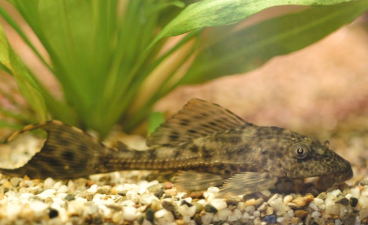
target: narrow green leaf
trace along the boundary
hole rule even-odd
[[[258,67],[274,56],[285,54],[301,49],[321,39],[345,24],[351,22],[361,14],[368,9],[368,1],[355,1],[334,6],[312,8],[304,11],[275,18],[262,22],[234,33],[232,33],[227,30],[230,34],[219,41],[204,48],[200,53],[185,76],[180,83],[185,84],[201,83],[218,77],[227,75],[247,72]],[[226,29],[226,27],[212,29],[219,29]]]
[[[23,95],[27,100],[30,104],[39,117],[40,121],[45,121],[47,116],[46,111],[47,113],[46,106],[44,100],[42,96],[38,90],[36,84],[20,60],[16,55],[13,50],[9,45],[8,41],[3,30],[2,26],[0,26],[0,62],[10,71],[11,71],[17,82],[20,90]]]
[[[15,123],[11,123],[6,121],[1,121],[0,119],[0,128],[10,128],[15,130],[20,129],[24,126],[16,124]]]
[[[165,120],[164,114],[161,112],[153,112],[149,115],[148,124],[148,134],[150,134],[156,130]]]

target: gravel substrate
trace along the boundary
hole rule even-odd
[[[0,184],[0,224],[7,224],[14,223],[18,224],[27,223],[52,224],[81,224],[85,223],[94,224],[181,224],[320,224],[361,224],[368,223],[368,182],[362,181],[359,185],[351,187],[345,185],[342,190],[333,188],[327,192],[320,193],[315,197],[311,194],[302,195],[292,194],[285,195],[273,194],[268,191],[227,200],[214,198],[219,189],[215,187],[211,187],[197,198],[185,197],[185,193],[177,192],[170,182],[162,183],[155,181],[148,182],[139,178],[146,176],[147,172],[132,171],[93,176],[89,179],[81,179],[65,181],[60,181],[49,178],[43,181],[39,180],[31,180],[27,177],[19,178],[1,177]]]

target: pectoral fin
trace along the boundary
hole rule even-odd
[[[220,190],[218,197],[224,197],[232,195],[242,195],[255,192],[260,191],[267,189],[272,188],[277,181],[277,178],[271,174],[266,172],[262,173],[252,172],[245,172],[243,173],[237,174],[227,180],[223,186]]]
[[[220,186],[224,183],[225,179],[223,176],[215,174],[199,172],[189,171],[180,171],[176,177],[175,175],[174,182],[174,183],[176,187],[179,191],[191,192],[196,191],[205,191],[208,187],[213,186]]]

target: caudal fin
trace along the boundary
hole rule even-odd
[[[111,152],[112,150],[105,146],[83,131],[65,124],[59,121],[48,121],[46,122],[27,126],[11,135],[8,139],[9,142],[21,133],[27,132],[36,129],[41,129],[47,132],[47,138],[40,151],[33,156],[24,166],[14,169],[6,169],[0,168],[0,173],[7,175],[22,177],[22,176],[26,175],[33,179],[35,178],[42,179],[49,177],[57,179],[71,179],[90,176],[89,175],[106,171],[101,171],[103,166],[100,161],[100,156]]]

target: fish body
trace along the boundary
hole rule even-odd
[[[92,174],[110,172],[122,170],[146,170],[177,171],[175,183],[178,188],[185,191],[195,191],[204,190],[211,186],[220,186],[220,195],[239,195],[272,188],[279,179],[300,179],[310,177],[321,177],[322,182],[326,182],[330,185],[342,183],[353,175],[350,163],[331,150],[315,138],[299,134],[283,128],[259,126],[246,122],[228,110],[216,104],[209,103],[198,99],[192,99],[184,108],[158,128],[147,140],[147,144],[151,149],[144,151],[138,151],[130,148],[119,142],[116,149],[107,147],[79,129],[66,125],[58,121],[50,121],[34,125],[30,125],[12,135],[9,140],[21,133],[35,129],[42,129],[48,131],[48,136],[41,150],[25,166],[15,169],[0,169],[0,173],[16,176],[22,176],[27,175],[32,178],[44,179],[48,177],[59,179],[71,179],[88,176]]]

